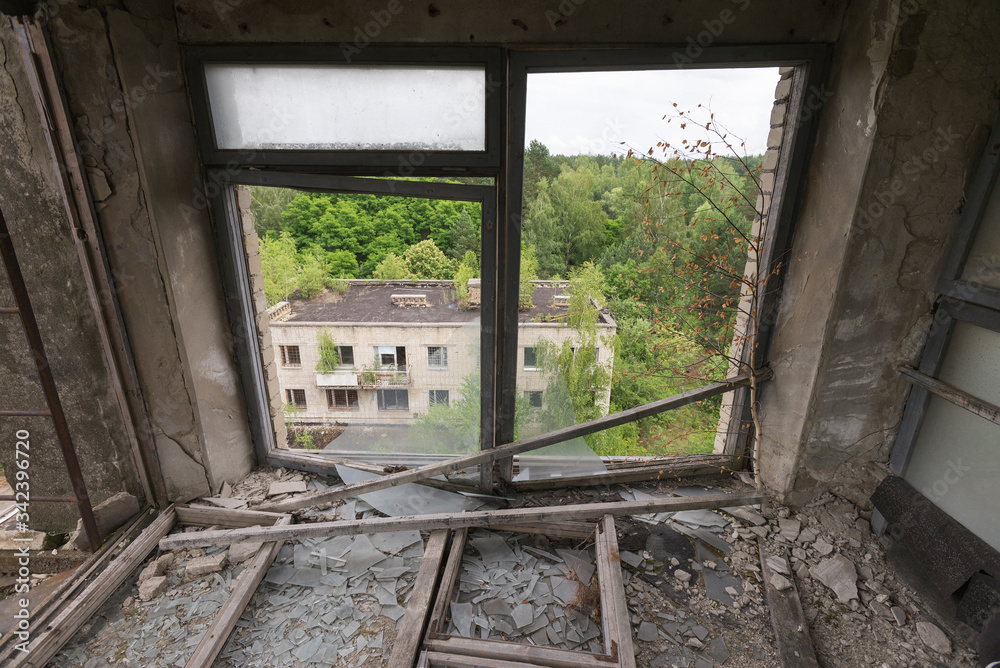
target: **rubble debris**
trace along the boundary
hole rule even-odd
[[[304,493],[308,490],[305,481],[272,482],[268,490],[267,496],[271,497],[289,494],[295,494]]]
[[[810,569],[811,575],[835,592],[840,603],[848,603],[853,599],[858,599],[857,576],[854,563],[842,555],[837,555],[831,558],[826,559]]]
[[[924,621],[916,622],[916,631],[921,641],[928,647],[937,653],[946,655],[951,653],[952,649],[951,641],[947,636],[939,627],[932,623]]]
[[[104,501],[93,508],[94,515],[99,535],[105,537],[113,532],[137,515],[140,511],[139,503],[136,497],[126,492],[119,492]],[[90,543],[83,526],[83,522],[80,518],[67,543],[75,549],[85,551],[90,549]]]
[[[166,576],[152,576],[139,583],[138,594],[141,601],[148,601],[161,595],[166,592],[168,585]]]
[[[45,550],[51,550],[58,547],[64,542],[65,534],[57,533],[47,533],[39,531],[2,530],[0,534],[0,550],[4,550],[16,552],[22,550],[34,551]],[[84,548],[90,546],[86,542]],[[82,540],[86,541],[86,535]]]
[[[227,560],[227,556],[225,552],[221,552],[216,554],[195,558],[188,562],[184,571],[186,577],[198,577],[203,575],[220,571],[226,564]]]

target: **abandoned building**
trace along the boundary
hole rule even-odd
[[[344,294],[325,292],[313,298],[282,302],[270,308],[270,335],[276,363],[267,370],[277,374],[279,392],[269,398],[272,406],[294,404],[293,421],[312,424],[335,423],[370,425],[410,425],[434,405],[446,406],[462,396],[463,384],[480,372],[480,316],[477,302],[459,309],[456,292],[450,281],[429,282],[379,281],[361,279],[350,281]],[[579,345],[577,332],[566,323],[568,305],[567,282],[537,281],[531,306],[518,311],[517,387],[531,405],[541,407],[548,381],[540,366],[540,341],[561,348],[562,344]],[[596,306],[601,334],[598,341],[609,340],[617,333],[613,319]],[[323,336],[336,348],[337,361],[332,369],[321,368]],[[596,345],[595,360],[609,369],[613,366],[613,349]],[[611,390],[609,382],[596,390],[604,407],[608,405]]]
[[[5,471],[3,570],[0,664],[17,666],[189,665],[528,666],[977,666],[1000,660],[1000,200],[994,189],[1000,167],[1000,5],[992,0],[776,0],[491,2],[487,0],[274,2],[270,0],[0,0],[0,243],[7,280],[0,280],[0,463]],[[537,324],[518,316],[526,80],[534,72],[779,67],[753,231],[762,242],[746,264],[744,342],[726,381],[550,432],[514,438],[514,408],[527,392]],[[247,186],[460,200],[482,205],[482,285],[475,319],[423,320],[439,308],[431,289],[379,287],[382,304],[331,320],[342,366],[360,367],[377,353],[390,384],[365,386],[361,372],[318,374],[311,305],[291,303],[291,316],[268,309],[263,297]],[[475,453],[394,467],[343,461],[285,446],[282,403],[299,404],[305,417],[352,409],[419,413],[433,402],[454,401],[472,346],[478,351],[481,397]],[[544,479],[511,480],[531,452],[721,394],[724,417],[713,454],[667,461],[605,458],[600,474],[557,470]],[[342,331],[344,321],[381,324],[386,311],[418,320],[435,334],[415,341]],[[443,363],[454,372],[443,385],[417,381]],[[396,295],[425,295],[432,307],[393,305]]]

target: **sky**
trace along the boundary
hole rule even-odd
[[[708,119],[707,106],[715,115],[715,120],[746,143],[746,154],[764,153],[778,72],[776,68],[742,68],[721,70],[653,70],[622,72],[529,73],[527,90],[526,147],[533,138],[543,142],[552,154],[605,154],[623,152],[630,148],[645,152],[662,139],[679,146],[681,139],[706,140],[705,133],[689,125],[682,131],[677,120],[668,123],[662,116],[675,112],[673,102],[704,124]]]

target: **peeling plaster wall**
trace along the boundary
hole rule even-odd
[[[28,84],[18,43],[8,23],[0,27],[0,160],[0,200],[29,294],[92,503],[96,505],[122,490],[141,498],[142,491],[103,352],[97,324],[85,287],[83,272],[41,124]],[[51,418],[0,418],[0,461],[14,485],[16,432],[29,430],[29,492],[35,496],[73,496],[73,490]],[[7,410],[40,410],[47,407],[31,352],[18,316],[0,316],[0,408]],[[73,529],[79,516],[75,504],[31,502],[29,509],[31,527],[63,531]],[[0,272],[0,306],[15,305],[5,270]]]
[[[131,3],[132,14],[112,7],[101,10],[60,3],[50,4],[52,40],[81,150],[92,181],[101,226],[146,405],[170,499],[186,500],[242,478],[254,465],[252,442],[234,359],[231,334],[226,317],[210,219],[200,199],[201,176],[175,32],[172,5],[168,2]]]
[[[835,487],[862,500],[879,480],[868,463],[886,461],[893,445],[908,387],[895,372],[900,364],[916,364],[928,328],[936,281],[963,202],[963,193],[998,110],[1000,63],[995,56],[995,36],[1000,28],[1000,7],[990,1],[928,1],[917,3],[874,3],[874,13],[852,8],[838,52],[832,90],[818,140],[772,357],[777,379],[761,404],[767,430],[764,451],[769,454],[762,468],[769,486],[792,503],[808,500],[820,489]],[[867,155],[864,172],[856,169]]]

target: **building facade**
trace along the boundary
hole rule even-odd
[[[460,310],[451,281],[392,281],[349,280],[346,291],[326,291],[309,300],[296,299],[271,307],[270,333],[276,361],[280,399],[290,420],[303,424],[404,425],[412,423],[436,404],[448,405],[462,397],[463,391],[477,390],[480,359],[480,315],[475,305],[469,310]],[[542,346],[578,346],[581,333],[563,323],[567,312],[566,282],[537,281],[533,298],[534,306],[520,313],[518,333],[517,387],[529,407],[542,408],[545,391],[554,378],[541,367]],[[609,342],[618,329],[609,314],[599,311],[596,359],[611,375],[615,353]],[[337,363],[334,368],[320,367],[322,340],[336,347]],[[606,411],[610,400],[610,382],[596,390],[596,400]]]

